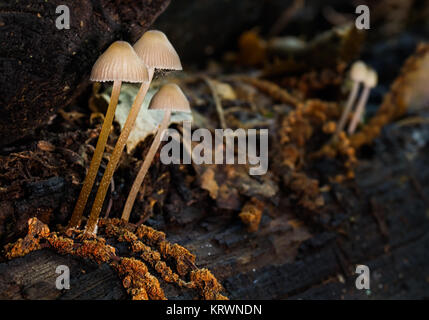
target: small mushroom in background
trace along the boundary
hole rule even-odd
[[[79,227],[82,215],[95,180],[105,148],[106,143],[110,132],[121,89],[122,82],[148,82],[148,69],[139,58],[129,43],[122,41],[116,41],[100,56],[94,65],[92,70],[90,80],[99,82],[113,81],[113,87],[107,111],[91,162],[69,224],[69,227]]]
[[[353,84],[351,91],[350,91],[348,99],[337,127],[336,132],[336,136],[343,130],[346,123],[348,117],[356,100],[359,89],[360,83],[364,81],[366,77],[367,72],[367,68],[364,62],[360,61],[356,61],[352,66],[350,72],[350,79],[352,80]]]
[[[354,115],[349,125],[348,132],[349,135],[353,134],[361,118],[364,113],[366,104],[369,97],[370,90],[376,86],[378,81],[378,77],[375,70],[369,69],[367,72],[365,80],[363,81],[364,87],[357,105],[355,111]]]
[[[190,113],[191,111],[189,103],[186,97],[180,88],[180,87],[175,84],[166,84],[155,94],[150,103],[149,109],[154,110],[164,110],[164,116],[153,142],[133,184],[127,199],[122,215],[122,220],[129,221],[130,214],[140,187],[158,149],[165,131],[168,127],[170,123],[171,112],[185,112]]]
[[[86,228],[86,232],[93,232],[96,225],[112,178],[120,159],[122,153],[140,110],[149,87],[152,80],[155,69],[181,70],[182,68],[179,56],[169,41],[165,34],[160,31],[154,30],[146,31],[133,47],[136,53],[147,67],[149,76],[149,81],[142,84],[136,97],[114,149],[99,186]]]

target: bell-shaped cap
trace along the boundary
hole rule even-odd
[[[186,97],[178,85],[174,84],[167,84],[162,86],[160,90],[154,95],[149,106],[149,109],[156,110],[170,110],[173,112],[191,112],[190,106],[188,101]]]
[[[146,66],[137,55],[132,47],[129,43],[122,41],[116,41],[98,58],[93,67],[90,79],[93,81],[101,82],[110,81],[118,81],[138,83],[149,81],[148,71]]]
[[[361,61],[356,61],[352,66],[350,71],[350,75],[351,79],[358,82],[362,82],[366,79],[367,73],[367,67],[365,63]]]
[[[176,51],[164,33],[157,30],[151,30],[144,33],[142,37],[137,41],[133,47],[137,54],[149,68],[176,70],[182,70],[180,59]]]
[[[374,88],[377,84],[378,80],[378,76],[375,70],[371,69],[370,68],[367,72],[366,78],[364,82],[366,86],[370,88]]]

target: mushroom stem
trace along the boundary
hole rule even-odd
[[[367,102],[371,88],[370,87],[365,85],[363,91],[359,100],[352,119],[349,125],[348,132],[349,135],[353,134],[360,120],[365,109],[365,106]]]
[[[165,110],[163,118],[154,140],[146,156],[143,164],[139,171],[137,176],[134,182],[127,198],[126,203],[123,210],[122,217],[123,220],[128,221],[130,216],[130,214],[140,187],[143,182],[145,176],[160,145],[165,129],[167,129],[169,125],[171,116],[171,110]]]
[[[346,123],[348,117],[351,111],[353,105],[356,99],[359,87],[359,82],[357,81],[353,81],[353,86],[348,98],[346,105],[344,109],[336,130],[336,135],[337,135],[343,130]]]
[[[116,144],[99,186],[89,218],[86,228],[86,231],[92,233],[97,223],[100,213],[102,209],[106,194],[112,178],[120,159],[122,153],[139,112],[153,77],[154,72],[154,68],[148,68],[149,81],[142,83],[128,116],[124,126]]]
[[[79,227],[82,215],[92,188],[101,162],[105,147],[111,128],[119,98],[122,81],[114,81],[110,100],[108,108],[96,146],[90,165],[88,172],[86,176],[69,224],[69,228],[74,227]]]

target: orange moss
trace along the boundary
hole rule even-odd
[[[48,236],[50,231],[47,225],[44,224],[36,218],[30,218],[28,221],[28,232],[25,238],[19,240],[13,244],[9,244],[5,246],[5,254],[6,258],[10,259],[23,256],[33,251],[37,250],[41,248],[40,244],[40,240]]]
[[[197,289],[199,290],[202,297],[207,300],[228,300],[228,298],[220,293],[223,289],[221,285],[209,270],[204,268],[205,269],[200,269],[192,271],[190,276],[192,281]]]
[[[195,262],[195,255],[191,254],[187,249],[177,244],[172,244],[166,241],[159,242],[159,250],[164,258],[172,257],[176,262],[176,268],[179,275],[183,276],[187,274],[191,269],[196,269]]]
[[[282,124],[279,130],[280,142],[286,146],[289,144],[293,144],[300,148],[304,148],[306,144],[312,136],[313,134],[319,127],[323,129],[327,125],[331,127],[331,131],[333,125],[327,122],[329,119],[334,118],[339,115],[339,108],[337,104],[333,103],[327,103],[317,99],[311,99],[313,100],[308,100],[304,103],[299,103],[296,109],[288,113],[289,114],[282,119]]]
[[[141,261],[134,258],[121,258],[116,256],[114,247],[107,244],[105,239],[98,236],[89,235],[82,231],[74,229],[69,229],[61,236],[57,233],[49,231],[48,227],[36,218],[32,218],[28,221],[29,227],[28,234],[24,239],[20,239],[15,243],[6,246],[6,256],[10,259],[24,255],[30,252],[41,248],[40,241],[43,240],[60,254],[69,254],[90,259],[98,263],[108,262],[119,274],[122,278],[122,282],[124,287],[133,299],[166,299],[162,289],[157,278],[149,273],[146,265]],[[153,249],[138,239],[137,235],[133,233],[135,229],[139,230],[139,235],[144,239],[155,244],[160,248],[163,257],[168,257],[176,260],[178,270],[184,275],[188,274],[190,270],[198,270],[195,264],[195,257],[186,249],[176,244],[171,244],[165,241],[165,234],[146,226],[135,227],[135,225],[116,219],[101,219],[99,225],[101,235],[103,230],[108,237],[116,237],[118,241],[130,243],[132,252],[140,254],[141,258],[149,263],[162,277],[167,282],[177,283],[180,287],[193,288],[203,288],[216,290],[220,285],[210,272],[205,278],[194,277],[197,282],[192,281],[187,282],[180,278],[161,258],[161,253]],[[221,294],[212,294],[219,298],[224,298]],[[204,296],[211,297],[208,292]],[[202,283],[206,281],[206,286]]]
[[[281,150],[282,154],[282,165],[286,166],[292,170],[294,170],[299,159],[301,154],[300,155],[300,151],[295,145],[289,144],[287,145]]]
[[[281,80],[281,84],[283,87],[294,88],[294,93],[299,94],[302,99],[306,98],[315,91],[320,90],[329,86],[340,86],[344,79],[344,72],[347,65],[344,63],[339,63],[335,69],[323,69],[319,71],[311,71],[303,74],[298,77],[291,77],[289,76]]]
[[[336,119],[340,114],[340,109],[338,104],[325,102],[317,99],[312,99],[298,105],[297,109],[291,112],[283,118],[281,130],[279,130],[280,138],[280,142],[285,145],[283,151],[284,159],[283,164],[288,166],[292,170],[300,169],[298,161],[305,158],[307,143],[316,132],[322,131],[326,134],[331,134],[335,132],[336,128],[335,122],[329,119]],[[355,150],[351,145],[349,140],[344,132],[339,135],[338,139],[332,139],[331,143],[325,145],[319,150],[307,156],[311,161],[323,156],[334,158],[339,155],[344,157],[344,164],[347,171],[344,178],[350,178],[354,177],[354,168],[357,162],[355,155]],[[311,209],[319,206],[323,204],[323,199],[319,196],[318,185],[317,181],[306,177],[302,172],[293,177],[289,185],[294,192],[301,196],[300,203]],[[312,200],[316,201],[317,205],[311,205]]]
[[[102,226],[105,227],[105,232],[107,236],[114,237],[121,242],[126,242],[130,244],[132,252],[140,254],[141,258],[152,266],[161,276],[166,282],[176,283],[180,286],[189,286],[186,282],[179,278],[179,275],[173,272],[170,267],[168,267],[166,263],[161,260],[161,254],[157,251],[148,246],[141,241],[140,242],[135,234],[121,226],[122,227],[117,226],[122,224],[117,221],[112,221],[112,223],[107,220],[102,221]]]
[[[261,201],[253,197],[252,199],[245,204],[239,216],[243,223],[247,226],[247,230],[250,232],[255,232],[258,230],[261,219],[265,204]]]
[[[332,121],[329,121],[323,125],[323,129],[322,129],[325,134],[331,134],[335,133],[337,127],[336,122]]]
[[[149,244],[157,246],[161,254],[165,258],[173,258],[176,262],[176,266],[178,274],[182,276],[186,275],[190,269],[195,268],[195,256],[190,253],[187,249],[177,244],[172,244],[165,240],[165,233],[158,231],[150,227],[144,225],[140,225],[136,230],[136,234],[140,239],[144,239],[149,242]]]
[[[272,82],[267,80],[263,80],[252,77],[245,76],[241,76],[236,79],[252,85],[261,91],[265,93],[271,97],[276,101],[277,101],[294,106],[298,106],[299,100],[293,96],[284,89]]]
[[[36,250],[40,249],[40,247],[39,240],[31,237],[26,237],[23,239],[18,239],[18,241],[13,244],[9,244],[5,246],[5,250],[6,252],[5,254],[6,258],[11,259],[24,256],[29,253]]]
[[[147,240],[150,244],[156,244],[166,239],[165,233],[156,230],[148,226],[144,225],[140,225],[137,229],[136,231],[136,235],[137,235],[139,239],[143,239]]]
[[[28,222],[28,235],[34,237],[43,237],[41,238],[47,237],[50,233],[49,227],[36,218],[30,218]]]
[[[247,31],[242,34],[239,38],[238,42],[239,52],[238,62],[244,65],[253,66],[262,65],[266,59],[266,42],[262,39],[259,36],[255,31]]]
[[[305,173],[301,171],[305,161],[307,150],[307,145],[313,135],[321,130],[330,132],[335,131],[335,124],[330,120],[339,116],[340,112],[338,104],[325,102],[317,99],[313,99],[298,104],[295,110],[288,113],[281,121],[281,126],[278,132],[278,136],[281,146],[282,160],[280,166],[283,170],[283,182],[292,192],[292,198],[297,198],[299,204],[307,209],[314,210],[324,205],[324,200],[320,192],[318,180],[308,177]],[[347,148],[347,154],[351,154]]]
[[[289,186],[294,193],[299,199],[298,203],[302,206],[311,210],[315,210],[319,207],[324,206],[324,201],[323,197],[320,193],[319,182],[318,180],[309,178],[305,173],[301,172],[293,172],[291,182]]]
[[[73,239],[61,237],[55,234],[51,234],[53,235],[50,235],[48,239],[47,239],[52,248],[54,248],[58,253],[63,254],[73,254],[75,245]]]
[[[115,248],[106,244],[105,240],[101,238],[98,238],[94,240],[84,240],[82,244],[81,243],[75,251],[76,255],[84,258],[88,258],[99,263],[108,262],[115,254]]]
[[[123,276],[123,284],[129,294],[132,296],[133,300],[145,300],[149,299],[158,300],[166,300],[164,293],[156,277],[152,276],[149,272],[145,264],[142,262],[133,258],[122,258],[120,262],[114,266],[122,278]]]

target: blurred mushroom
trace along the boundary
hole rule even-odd
[[[146,32],[134,46],[134,50],[147,67],[149,75],[149,82],[143,83],[136,97],[120,135],[105,171],[95,198],[86,229],[89,232],[93,232],[103,205],[104,200],[111,180],[118,164],[122,153],[139,112],[153,76],[155,68],[175,70],[181,70],[182,68],[179,57],[171,44],[165,35],[160,31],[152,30]]]
[[[155,94],[148,109],[157,110],[164,110],[164,115],[154,140],[133,184],[127,199],[122,215],[123,220],[128,221],[129,219],[132,208],[141,185],[161,142],[165,129],[167,129],[170,122],[170,117],[172,112],[191,112],[189,103],[186,97],[180,88],[180,87],[175,84],[166,84]]]
[[[79,227],[82,215],[97,174],[111,128],[121,88],[122,82],[148,82],[148,70],[136,54],[131,45],[123,41],[116,41],[100,56],[94,65],[92,70],[90,80],[100,82],[113,81],[113,87],[108,108],[91,162],[69,224],[69,227]]]
[[[360,83],[364,81],[367,73],[367,68],[365,64],[361,61],[356,61],[352,66],[350,73],[350,79],[352,80],[353,84],[352,88],[349,94],[349,96],[336,130],[336,136],[343,130],[348,117],[352,109],[353,104],[354,104],[357,97],[358,92]]]
[[[369,97],[370,90],[377,85],[378,77],[376,71],[371,69],[372,70],[368,70],[364,82],[364,88],[359,100],[353,117],[350,123],[348,130],[348,134],[350,135],[354,133],[357,126],[361,118],[364,113],[366,104]]]

